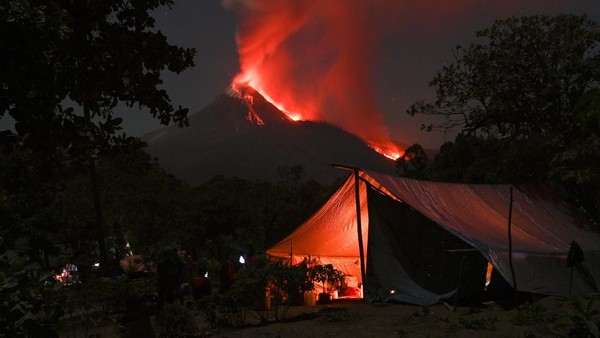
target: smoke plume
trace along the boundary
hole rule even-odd
[[[391,141],[371,91],[373,58],[379,42],[377,31],[378,26],[386,23],[377,20],[378,15],[370,15],[381,9],[362,0],[337,1],[287,0],[231,0],[223,2],[224,6],[237,12],[240,20],[236,38],[240,60],[240,72],[233,81],[234,86],[250,85],[289,114],[293,119],[325,121],[342,128],[362,138],[374,147],[390,152],[401,152]]]
[[[222,0],[223,6],[236,12],[240,20],[236,38],[240,61],[240,71],[232,83],[233,87],[250,85],[294,119],[324,121],[342,128],[362,138],[372,146],[389,154],[403,152],[391,141],[382,113],[378,108],[373,92],[377,62],[381,60],[390,41],[405,45],[393,47],[409,49],[425,44],[437,44],[447,33],[466,30],[474,25],[482,28],[490,24],[490,17],[500,17],[516,11],[522,13],[538,8],[543,1],[535,0],[510,0],[499,2],[476,0],[460,0],[449,2],[434,0],[408,1],[384,0]],[[403,115],[403,111],[399,111],[397,116]]]

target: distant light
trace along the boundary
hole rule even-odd
[[[208,274],[209,275],[207,271],[204,276],[206,278],[208,278]]]
[[[245,260],[243,256],[240,256],[239,259],[239,261],[241,264],[245,264]]]
[[[394,294],[398,291],[392,289],[392,290],[389,291],[390,294]]]
[[[94,267],[99,267],[100,265],[99,261],[98,263],[94,263],[93,266]]]

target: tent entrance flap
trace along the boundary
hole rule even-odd
[[[368,189],[369,237],[367,271],[365,282],[365,298],[367,302],[380,301],[398,301],[427,306],[436,303],[453,295],[458,285],[461,299],[470,302],[477,302],[482,299],[485,286],[485,278],[487,262],[480,253],[463,241],[436,224],[404,203],[400,203],[372,189]]]

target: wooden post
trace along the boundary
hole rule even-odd
[[[477,252],[477,249],[473,248],[468,248],[470,249],[453,249],[447,250],[447,252],[452,253],[462,253],[458,273],[457,284],[455,296],[454,307],[450,307],[446,302],[445,305],[452,311],[456,311],[458,303],[459,297],[459,292],[462,276],[462,270],[465,258],[466,258],[466,254],[470,252]]]
[[[293,239],[290,239],[290,267],[293,266]]]
[[[364,252],[362,231],[361,214],[360,196],[359,173],[358,169],[354,169],[355,183],[355,194],[356,208],[357,226],[358,238],[360,263],[362,284],[364,285],[365,281],[365,275],[366,275],[365,271]]]
[[[513,194],[513,187],[511,184],[510,191],[510,196],[508,216],[508,240],[509,266],[511,271],[512,279],[513,286],[515,294],[514,293],[515,299],[515,307],[519,306],[518,305],[518,291],[516,278],[513,264],[512,245],[512,216]]]
[[[332,166],[346,170],[352,170],[354,174],[355,184],[355,200],[356,206],[357,228],[358,236],[359,252],[359,256],[362,282],[361,289],[362,291],[365,281],[366,271],[365,267],[364,254],[363,240],[362,231],[361,210],[360,201],[359,169],[354,167],[336,164],[332,164]],[[364,298],[364,293],[360,292],[362,293]]]

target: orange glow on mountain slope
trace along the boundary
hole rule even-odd
[[[245,99],[249,105],[252,105],[253,102],[249,102],[247,101],[252,99],[252,96],[244,93],[246,88],[251,88],[256,91],[268,101],[272,104],[278,109],[287,115],[290,119],[294,121],[298,121],[302,120],[301,114],[296,113],[292,113],[286,109],[284,105],[280,104],[256,87],[255,82],[251,79],[242,78],[240,77],[241,73],[235,77],[230,88],[241,97]]]
[[[225,3],[241,16],[236,38],[241,69],[232,82],[232,88],[251,86],[270,102],[294,120],[311,120],[328,122],[362,138],[373,148],[388,157],[395,159],[403,152],[390,138],[389,134],[370,88],[373,59],[371,54],[378,42],[374,32],[375,26],[365,11],[370,10],[368,2],[351,0],[351,4],[341,6],[338,2],[303,0],[230,0]]]
[[[381,154],[392,160],[396,160],[402,156],[404,152],[403,150],[402,150],[394,144],[392,143],[393,147],[389,147],[388,145],[379,145],[371,143],[368,143],[369,146],[376,151]]]

